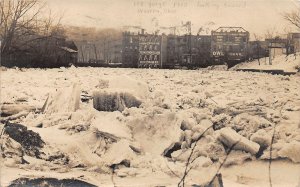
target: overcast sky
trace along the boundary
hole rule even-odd
[[[284,33],[284,29],[287,25],[280,14],[299,8],[300,0],[46,0],[53,11],[58,12],[64,12],[64,18],[63,23],[71,25],[103,28],[107,27],[114,28],[121,28],[126,25],[130,25],[143,26],[149,33],[160,28],[162,26],[167,27],[181,24],[182,22],[191,21],[193,33],[197,33],[198,29],[209,22],[215,22],[214,28],[221,26],[241,26],[252,33],[262,34],[271,29],[279,32]],[[163,32],[169,32],[167,30]]]

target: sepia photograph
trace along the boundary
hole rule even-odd
[[[0,0],[0,187],[288,187],[300,187],[300,0]]]

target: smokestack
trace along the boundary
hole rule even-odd
[[[145,29],[141,29],[141,34],[144,35],[145,31]]]

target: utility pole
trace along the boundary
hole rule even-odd
[[[186,63],[191,64],[192,64],[192,40],[191,25],[191,21],[189,21],[184,25],[187,29],[187,33],[188,41],[187,46],[188,44],[188,57],[187,61],[189,61]]]
[[[192,39],[191,26],[191,22],[190,20],[187,24],[189,36],[189,48],[190,60],[190,64],[192,64]]]
[[[164,42],[163,38],[164,40],[164,35],[161,35],[160,46],[160,67],[162,70],[163,64],[163,40]]]
[[[269,50],[269,65],[272,65],[272,47],[270,45]]]
[[[84,54],[83,47],[83,41],[80,46],[81,50],[82,62],[85,62]]]
[[[93,46],[94,48],[95,58],[96,62],[98,60],[97,51],[96,44],[94,42]]]

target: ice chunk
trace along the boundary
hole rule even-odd
[[[43,107],[42,111],[48,114],[56,113],[73,112],[75,112],[78,108],[79,110],[80,100],[80,96],[81,92],[80,88],[77,84],[73,84],[73,86],[68,88],[65,88],[60,90],[54,94],[52,95],[51,93],[50,95],[47,99]]]
[[[234,145],[233,149],[238,150],[242,150],[250,153],[254,155],[255,154],[259,151],[260,147],[260,145],[256,143],[251,141],[244,137],[240,135],[235,131],[232,129],[228,127],[224,128],[223,127],[220,131],[219,129],[219,134],[218,139],[222,142],[227,146],[230,147]]]
[[[287,144],[279,151],[278,150],[278,155],[281,157],[289,158],[291,160],[296,163],[300,163],[300,142],[296,141],[293,141]]]

